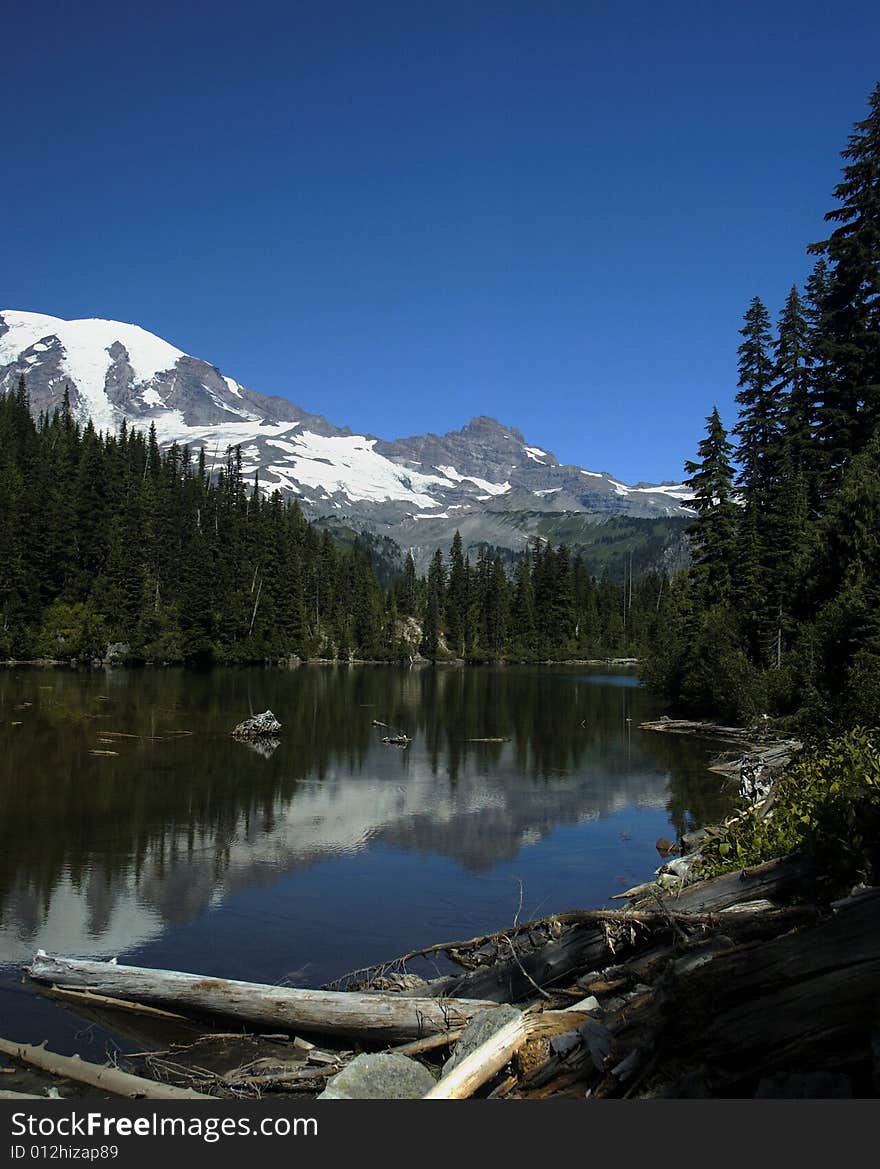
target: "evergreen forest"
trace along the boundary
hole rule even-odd
[[[425,578],[418,578],[410,555],[397,579],[383,586],[366,540],[350,546],[305,519],[298,503],[243,482],[240,449],[230,449],[219,472],[183,446],[160,451],[155,437],[123,426],[118,434],[104,434],[76,423],[66,395],[61,409],[33,420],[24,381],[0,401],[0,659],[103,660],[111,648],[120,660],[194,664],[263,662],[289,658],[400,661],[417,655],[482,661],[513,657],[524,660],[631,654],[644,639],[665,582],[654,575],[621,584],[593,578],[568,548],[537,541],[509,576],[500,557],[486,550],[471,564],[456,536],[448,560],[438,551]]]
[[[808,246],[815,263],[803,288],[793,285],[775,321],[758,295],[747,306],[739,335],[738,419],[727,429],[717,408],[708,415],[704,438],[686,470],[694,493],[690,567],[670,578],[653,571],[615,581],[564,546],[536,539],[513,566],[489,548],[470,561],[457,535],[447,556],[438,551],[421,577],[410,555],[393,581],[378,573],[367,542],[347,545],[305,518],[297,503],[243,481],[240,450],[229,449],[219,470],[183,446],[160,451],[155,436],[124,427],[113,435],[76,422],[66,396],[61,408],[33,419],[25,383],[0,399],[0,659],[103,659],[114,644],[124,660],[229,664],[291,658],[405,661],[420,653],[431,659],[534,661],[639,656],[645,678],[682,711],[742,721],[770,715],[816,731],[880,722],[880,84],[842,152],[844,164],[825,238]]]
[[[754,297],[744,313],[739,349],[738,420],[728,433],[716,408],[710,413],[696,459],[687,464],[697,517],[689,530],[693,566],[671,583],[646,664],[646,676],[681,709],[743,721],[764,715],[785,716],[819,734],[834,727],[880,723],[880,83],[870,95],[868,117],[856,123],[843,153],[842,178],[833,191],[837,206],[827,213],[828,236],[807,248],[817,258],[803,289],[792,286],[775,323],[760,297]]]

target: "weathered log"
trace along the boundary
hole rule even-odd
[[[612,955],[604,931],[591,922],[572,926],[560,937],[529,954],[515,956],[458,976],[452,976],[429,983],[423,992],[456,996],[463,994],[497,1002],[516,1002],[534,993],[535,987],[549,986],[577,970],[599,966],[610,961]]]
[[[447,1032],[434,1035],[389,1049],[391,1053],[407,1056],[412,1056],[426,1053],[455,1043],[463,1032],[463,1028],[447,1031]]]
[[[524,1013],[508,1022],[442,1077],[423,1099],[464,1099],[469,1097],[505,1066],[529,1038],[557,1034],[583,1024],[583,1014],[569,1011],[549,1011],[541,1014]]]
[[[626,899],[637,909],[660,904],[664,905],[674,912],[718,911],[747,901],[772,899],[778,900],[803,887],[815,873],[815,866],[808,857],[788,856],[771,860],[759,865],[684,885],[674,891],[664,891],[656,881],[648,882],[613,896],[611,900]]]
[[[756,734],[740,727],[735,727],[708,722],[664,717],[658,720],[641,722],[638,729],[665,733],[709,738],[718,741],[757,747]]]
[[[604,923],[633,930],[637,926],[649,929],[667,920],[673,929],[676,922],[699,924],[706,920],[706,916],[748,901],[772,899],[801,886],[814,869],[806,858],[788,857],[735,873],[691,885],[674,894],[652,899],[649,911],[592,911],[572,915],[561,914],[558,920],[574,919],[574,923],[558,937],[528,954],[519,954],[461,975],[444,977],[427,984],[419,993],[481,998],[501,1002],[516,1002],[533,993],[535,985],[545,988],[574,973],[602,967],[616,961],[617,941],[610,944]],[[528,933],[528,924],[518,932]]]
[[[438,1082],[423,1098],[431,1100],[444,1099],[466,1099],[505,1066],[530,1035],[530,1022],[527,1016],[522,1015],[511,1020],[443,1077]]]
[[[715,1082],[729,1083],[750,1075],[796,1066],[795,1060],[824,1062],[836,1041],[861,1044],[867,1060],[871,1033],[876,1024],[880,982],[880,888],[844,903],[833,916],[819,923],[765,942],[749,944],[718,955],[681,978],[673,1027],[676,1055],[680,1058],[699,1048],[710,1061]]]
[[[190,1089],[181,1088],[136,1076],[113,1067],[98,1065],[83,1060],[78,1057],[67,1057],[49,1051],[43,1046],[29,1046],[0,1038],[0,1052],[6,1055],[59,1076],[77,1081],[112,1094],[132,1098],[184,1100],[214,1098]]]
[[[490,1001],[477,1001],[446,997],[411,997],[395,994],[341,992],[301,989],[215,978],[173,971],[155,970],[106,962],[67,959],[39,952],[27,972],[35,981],[54,983],[64,988],[85,989],[111,997],[191,1009],[204,1014],[235,1018],[248,1023],[300,1031],[351,1036],[388,1041],[404,1041],[462,1026],[478,1011],[497,1004]]]
[[[716,937],[682,956],[671,954],[654,986],[606,1020],[613,1035],[612,1058],[597,1077],[581,1051],[564,1061],[555,1056],[522,1085],[526,1089],[549,1081],[574,1064],[597,1096],[633,1095],[638,1090],[653,1096],[753,1094],[761,1080],[777,1075],[841,1068],[869,1077],[872,1064],[871,1036],[875,1027],[880,979],[880,890],[873,889],[840,903],[836,913],[779,936],[724,948]],[[614,1073],[630,1068],[626,1079]]]
[[[419,958],[441,953],[468,970],[493,965],[499,950],[501,956],[510,954],[512,945],[518,954],[522,943],[527,942],[534,951],[561,937],[570,926],[606,923],[615,926],[627,923],[649,926],[660,926],[678,917],[690,924],[717,924],[714,913],[701,914],[685,908],[681,912],[664,904],[658,909],[653,899],[644,908],[598,909],[566,911],[465,940],[436,943],[409,952],[399,957],[349,972],[324,985],[323,989],[394,989],[408,995],[425,994],[429,984],[411,974],[389,973],[406,969],[407,964]],[[454,981],[457,976],[447,976],[430,983],[432,991]],[[644,890],[659,894],[657,883],[643,885]],[[773,905],[765,899],[763,906],[769,910]],[[384,984],[392,979],[397,984],[390,987]],[[408,986],[404,979],[413,979],[414,985]]]
[[[815,865],[806,857],[788,856],[714,878],[694,883],[663,897],[661,902],[673,912],[717,911],[748,901],[767,899],[776,901],[795,891],[802,891],[815,872]]]

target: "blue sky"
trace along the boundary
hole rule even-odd
[[[679,478],[714,403],[733,422],[738,331],[749,298],[760,294],[775,317],[788,288],[810,271],[804,245],[823,236],[844,144],[880,74],[880,6],[866,2],[633,3],[334,0],[124,4],[7,5],[2,20],[6,50],[0,77],[4,147],[0,305],[70,317],[99,316],[137,322],[263,393],[278,393],[340,424],[386,437],[459,428],[474,414],[493,414],[563,460],[610,471],[627,480]]]

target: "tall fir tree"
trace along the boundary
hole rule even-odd
[[[427,576],[425,610],[421,650],[427,657],[435,657],[440,649],[440,640],[442,633],[442,617],[445,593],[445,572],[442,553],[438,548],[432,559]]]
[[[698,448],[698,460],[685,462],[687,484],[694,494],[689,504],[698,514],[688,533],[693,553],[694,573],[700,593],[714,598],[715,602],[725,603],[730,600],[732,587],[731,574],[735,552],[738,509],[734,499],[734,471],[732,461],[733,448],[716,406],[706,421],[706,434]]]
[[[846,161],[842,179],[832,193],[840,205],[824,215],[827,222],[836,225],[827,239],[812,244],[807,251],[824,257],[828,264],[827,281],[821,300],[820,344],[824,377],[821,434],[832,476],[836,480],[854,456],[867,445],[880,422],[880,82],[870,94],[868,116],[856,124],[841,157]]]
[[[780,420],[780,404],[774,381],[773,341],[769,313],[758,296],[752,299],[744,317],[744,325],[740,332],[743,340],[738,349],[739,391],[735,399],[740,406],[740,417],[733,431],[738,439],[736,455],[740,466],[739,482],[746,507],[763,508],[771,490],[774,473],[773,459]]]
[[[468,611],[468,598],[467,591],[468,581],[460,532],[456,529],[450,551],[450,565],[445,607],[448,647],[455,656],[463,658],[466,648],[466,634]]]

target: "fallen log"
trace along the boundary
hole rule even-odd
[[[698,911],[715,912],[749,901],[760,900],[779,900],[797,891],[803,891],[807,882],[815,875],[815,865],[809,858],[801,856],[788,856],[771,860],[759,865],[684,885],[672,891],[666,891],[656,881],[648,882],[613,896],[611,900],[626,899],[636,909],[649,905],[664,905],[672,912],[691,914]]]
[[[559,923],[573,922],[561,934],[527,954],[517,953],[512,941],[508,946],[509,957],[460,975],[447,976],[429,983],[418,993],[493,1000],[497,1002],[516,1002],[532,994],[536,986],[545,989],[570,975],[616,963],[619,948],[633,948],[637,926],[648,942],[651,930],[665,923],[674,931],[677,923],[712,924],[710,916],[748,901],[771,901],[802,887],[814,870],[810,860],[798,857],[786,857],[749,869],[693,884],[665,897],[655,885],[650,911],[633,910],[601,911],[558,915]],[[768,910],[760,910],[756,916],[768,913],[768,926],[774,923]],[[516,932],[528,936],[528,922]]]
[[[580,969],[597,967],[610,962],[612,954],[604,930],[589,922],[571,926],[562,936],[542,946],[530,954],[519,955],[514,951],[514,956],[460,975],[447,977],[428,983],[422,993],[481,998],[495,1002],[516,1002],[534,993],[535,987],[544,988]]]
[[[768,941],[737,947],[678,977],[677,1009],[670,1021],[676,1057],[684,1060],[700,1051],[711,1064],[713,1085],[730,1085],[747,1077],[795,1067],[829,1066],[836,1045],[851,1058],[854,1044],[860,1047],[867,1063],[876,1022],[880,976],[880,888],[869,893],[842,903],[834,915],[817,924]]]
[[[555,1035],[583,1024],[584,1014],[568,1011],[549,1011],[538,1014],[522,1014],[508,1022],[442,1077],[423,1098],[432,1100],[466,1099],[506,1066],[527,1040],[540,1036]]]
[[[628,997],[604,1016],[611,1039],[608,1057],[596,1062],[585,1045],[552,1056],[520,1081],[519,1090],[530,1096],[573,1075],[596,1097],[708,1095],[724,1097],[760,1094],[761,1085],[774,1078],[810,1075],[820,1068],[849,1077],[863,1094],[874,1095],[872,1037],[876,1025],[877,989],[880,984],[880,889],[871,889],[835,905],[836,911],[780,935],[737,945],[719,934],[683,954],[671,951],[655,974],[653,984]]]
[[[134,1098],[182,1100],[215,1098],[186,1088],[181,1088],[147,1079],[122,1071],[118,1068],[90,1063],[79,1058],[60,1055],[47,1050],[44,1046],[33,1046],[0,1039],[0,1053],[4,1054],[56,1075],[79,1082],[115,1095]]]
[[[803,892],[806,884],[815,873],[815,865],[808,857],[788,856],[768,861],[759,865],[690,884],[661,898],[661,903],[674,912],[718,911],[748,901],[767,899],[776,901],[795,892]]]
[[[407,964],[419,958],[441,953],[457,964],[469,970],[490,966],[511,953],[511,948],[518,953],[526,942],[529,950],[537,950],[546,943],[558,938],[572,925],[608,923],[613,926],[625,922],[651,926],[661,925],[676,914],[667,910],[648,909],[644,911],[628,907],[623,909],[601,909],[568,911],[531,921],[503,930],[465,940],[436,943],[407,953],[397,958],[354,970],[324,985],[323,989],[390,989],[383,984],[386,979],[414,977],[398,973],[406,970]],[[398,989],[408,995],[424,994],[428,985],[423,979],[416,979],[417,984],[411,987],[403,983]],[[712,914],[686,914],[688,922],[709,924]],[[435,989],[456,976],[433,981],[430,986]]]
[[[716,741],[755,747],[759,746],[759,737],[754,733],[742,728],[708,722],[664,717],[658,720],[641,722],[638,729],[665,733],[709,738]]]
[[[352,1036],[383,1041],[415,1039],[463,1026],[472,1015],[497,1003],[444,996],[410,997],[397,994],[339,992],[293,988],[208,977],[194,974],[120,965],[109,962],[68,959],[39,952],[26,972],[37,982],[53,983],[65,989],[85,989],[113,998],[187,1008],[204,1014],[234,1018],[253,1024],[323,1034]]]
[[[487,1041],[465,1058],[436,1084],[423,1098],[429,1100],[466,1099],[504,1067],[531,1034],[529,1020],[524,1014],[506,1024],[492,1035]]]
[[[396,1047],[390,1049],[390,1053],[408,1056],[420,1055],[455,1043],[463,1032],[464,1028],[458,1028],[441,1034],[437,1034]]]

